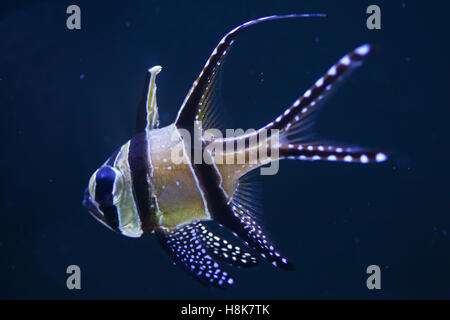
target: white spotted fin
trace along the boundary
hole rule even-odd
[[[182,226],[170,232],[158,229],[155,233],[161,244],[175,262],[183,267],[192,276],[204,284],[224,288],[230,286],[234,283],[234,279],[225,271],[221,269],[218,263],[214,258],[235,266],[250,267],[258,264],[257,259],[250,253],[234,245],[214,234],[199,222],[195,222]]]
[[[331,67],[325,75],[317,80],[314,85],[310,88],[298,99],[281,115],[263,128],[267,130],[276,129],[280,130],[280,159],[317,160],[333,161],[354,162],[365,163],[386,161],[388,157],[388,151],[331,143],[327,143],[314,132],[313,127],[318,111],[323,106],[326,99],[333,91],[339,83],[349,75],[354,69],[362,64],[363,60],[373,53],[375,47],[369,44],[364,44],[342,57],[336,64]]]
[[[275,266],[287,270],[294,270],[296,265],[285,257],[276,249],[274,244],[266,233],[262,225],[258,220],[260,216],[260,208],[259,199],[255,198],[254,186],[243,177],[239,181],[234,192],[230,205],[234,216],[219,217],[219,222],[228,228],[248,246],[259,252],[261,256],[267,259]]]
[[[221,118],[214,103],[216,95],[217,80],[220,78],[220,72],[223,66],[224,60],[230,51],[237,37],[252,26],[265,22],[277,20],[316,17],[325,17],[325,14],[291,14],[287,15],[276,15],[264,17],[249,21],[236,27],[225,35],[214,49],[205,64],[202,70],[194,82],[190,90],[186,96],[181,106],[174,124],[179,128],[183,128],[191,131],[193,127],[194,121],[202,121],[203,128],[221,128]]]

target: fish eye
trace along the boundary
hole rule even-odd
[[[91,178],[89,185],[89,192],[92,199],[100,205],[111,206],[115,204],[119,201],[122,194],[123,186],[123,182],[122,175],[120,171],[110,166],[103,166],[94,173]]]

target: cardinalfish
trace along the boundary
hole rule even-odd
[[[247,22],[233,29],[223,37],[213,51],[185,98],[173,124],[160,128],[156,95],[156,77],[161,70],[160,66],[152,67],[147,74],[143,95],[139,105],[136,129],[134,137],[116,150],[102,166],[91,176],[88,187],[85,191],[83,204],[96,219],[112,230],[129,237],[142,237],[148,234],[154,234],[163,248],[175,263],[183,268],[196,279],[205,284],[223,288],[233,285],[234,279],[218,262],[241,267],[250,267],[258,264],[257,253],[277,267],[289,270],[294,269],[294,264],[278,250],[266,234],[262,225],[258,222],[254,194],[250,184],[246,183],[246,174],[266,164],[283,159],[337,161],[362,164],[387,161],[387,153],[380,150],[326,142],[315,134],[313,125],[316,114],[336,85],[364,61],[375,50],[371,44],[365,44],[346,54],[282,113],[263,128],[234,137],[193,138],[198,141],[186,141],[186,131],[192,138],[199,125],[212,129],[220,122],[214,98],[219,76],[224,61],[237,37],[252,26],[264,22],[284,19],[325,16],[320,14],[268,16]],[[254,137],[257,142],[257,147],[271,145],[265,157],[245,164],[218,160],[231,155],[229,150],[218,152],[218,146],[243,143],[244,147],[230,152],[234,159],[243,154],[245,159],[249,158],[248,152],[254,147],[249,143]],[[207,222],[212,220],[229,230],[245,244],[242,248],[209,230]],[[193,161],[194,145],[198,145],[210,161]],[[174,149],[185,161],[174,161]]]

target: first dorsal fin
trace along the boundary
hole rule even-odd
[[[154,66],[148,70],[142,95],[140,103],[138,109],[137,114],[135,135],[146,130],[150,130],[159,127],[159,116],[156,98],[156,94],[157,88],[155,80],[158,73],[162,70],[162,66]]]
[[[216,79],[224,60],[236,38],[251,26],[262,22],[275,20],[286,19],[310,17],[321,17],[326,16],[323,14],[292,14],[288,15],[276,15],[264,17],[258,19],[252,20],[238,26],[226,34],[212,52],[205,65],[197,78],[194,82],[183,103],[179,111],[175,124],[179,128],[186,129],[192,133],[195,120],[201,121],[206,120],[208,123],[211,112],[208,109],[211,105],[208,100],[215,95],[210,91],[214,90]]]

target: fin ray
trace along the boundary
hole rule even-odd
[[[181,226],[170,232],[158,228],[155,233],[161,245],[175,262],[180,265],[192,276],[203,284],[223,288],[229,287],[234,283],[234,279],[225,271],[221,267],[214,257],[231,265],[249,267],[257,265],[258,261],[252,254],[233,245],[226,240],[218,236],[209,230],[201,222],[194,222],[187,225]]]
[[[274,20],[295,18],[314,17],[320,17],[324,14],[292,14],[290,15],[270,16],[252,20],[238,26],[226,34],[212,52],[205,65],[199,75],[194,82],[190,90],[185,98],[177,116],[175,123],[178,128],[183,128],[193,132],[194,121],[205,119],[205,114],[208,114],[208,106],[212,105],[208,101],[215,96],[214,89],[218,74],[223,64],[224,60],[231,48],[235,40],[240,34],[251,26],[262,22]]]
[[[262,256],[270,261],[273,265],[284,269],[291,270],[295,269],[294,264],[286,258],[282,256],[271,241],[265,232],[261,223],[256,219],[262,215],[257,213],[259,209],[257,203],[258,201],[253,197],[247,195],[244,199],[238,182],[237,188],[234,193],[230,204],[232,211],[232,216],[222,217],[220,223],[227,227],[249,246],[259,252]],[[244,187],[247,184],[243,183]]]
[[[316,116],[323,105],[326,99],[334,90],[338,84],[354,70],[361,65],[363,61],[375,51],[375,47],[369,44],[365,44],[360,46],[344,56],[328,70],[326,74],[317,80],[313,86],[311,87],[275,120],[264,127],[265,130],[276,129],[281,131],[280,136],[284,137],[289,143],[300,142],[293,139],[299,139],[306,141],[306,135],[310,139],[317,139],[316,135],[312,130]]]

